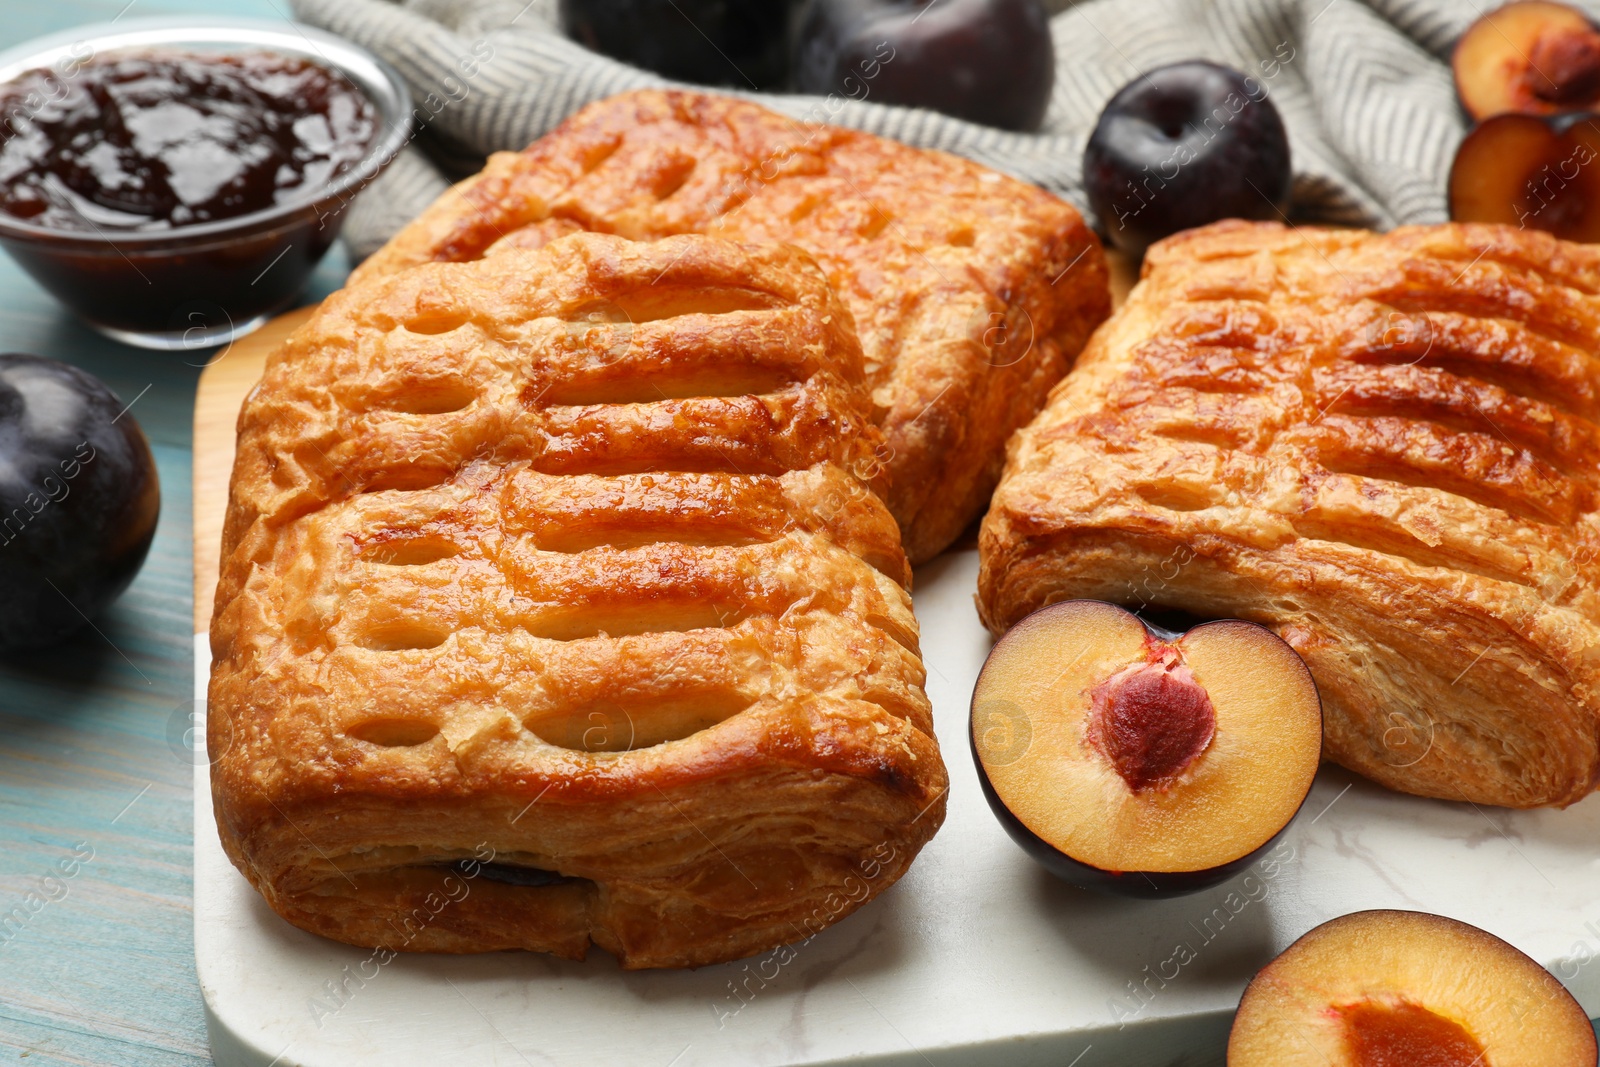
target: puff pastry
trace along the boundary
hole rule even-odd
[[[1600,250],[1505,227],[1446,225],[1373,233],[1230,223],[1181,234],[1153,248],[1129,302],[1103,327],[1041,415],[1011,443],[1006,471],[981,532],[981,617],[997,633],[1050,601],[1082,596],[1266,623],[1307,659],[1325,701],[1325,756],[1388,786],[1425,796],[1517,807],[1572,804],[1593,789],[1600,766],[1600,647],[1595,494],[1600,453]]]
[[[853,910],[897,879],[943,820],[946,775],[932,732],[904,557],[892,518],[871,484],[878,441],[850,319],[804,252],[687,236],[646,244],[587,234],[469,264],[430,264],[338,292],[276,352],[242,412],[212,636],[208,735],[217,823],[227,854],[281,916],[304,929],[361,946],[451,952],[522,948],[579,958],[593,941],[633,968],[713,964],[805,937]]]
[[[356,271],[364,279],[426,261],[475,259],[509,247],[528,247],[582,228],[644,239],[697,231],[742,241],[792,241],[815,255],[855,318],[888,447],[889,501],[914,564],[936,555],[982,512],[998,479],[1006,437],[1032,417],[1110,307],[1105,260],[1097,239],[1072,206],[1039,189],[958,158],[838,128],[807,126],[746,101],[692,92],[638,91],[592,104],[521,153],[495,154],[481,174],[455,187]]]

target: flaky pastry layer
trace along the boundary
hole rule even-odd
[[[592,941],[630,967],[691,966],[728,960],[811,935],[891,885],[942,822],[946,775],[935,743],[897,527],[876,490],[882,455],[850,320],[812,260],[792,246],[749,247],[692,235],[645,244],[587,233],[474,263],[440,263],[373,277],[333,295],[275,354],[242,411],[213,626],[208,730],[217,821],[226,852],[279,914],[299,926],[355,945],[465,953],[518,947],[580,958]]]
[[[1226,222],[1173,237],[1151,250],[1131,299],[1101,330],[1039,417],[1011,442],[1006,471],[981,532],[980,614],[996,633],[1051,601],[1091,596],[1148,608],[1245,618],[1269,625],[1307,660],[1324,699],[1325,756],[1395,789],[1435,797],[1517,807],[1570,804],[1592,791],[1600,768],[1600,573],[1596,566],[1595,489],[1600,476],[1600,251],[1509,228],[1459,225],[1402,228],[1387,234]]]
[[[740,241],[796,243],[814,255],[854,317],[864,351],[868,380],[888,447],[889,501],[913,563],[933,557],[982,512],[998,479],[1006,438],[1033,416],[1110,307],[1105,260],[1097,239],[1074,208],[1050,194],[962,159],[843,129],[802,124],[752,103],[703,93],[636,91],[592,104],[522,152],[495,154],[482,173],[458,185],[356,271],[362,280],[423,262],[476,259],[508,248],[534,247],[565,233],[591,229],[645,240],[694,231]]]

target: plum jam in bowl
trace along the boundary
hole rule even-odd
[[[409,138],[411,98],[397,72],[362,48],[313,28],[268,20],[147,18],[56,34],[0,53],[0,244],[44,287],[96,330],[127,344],[166,350],[208,348],[248,333],[291,304],[339,233],[345,210],[355,195],[387,165]]]

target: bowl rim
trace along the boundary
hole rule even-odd
[[[376,106],[383,129],[355,166],[336,176],[309,196],[234,217],[156,230],[105,229],[90,221],[91,230],[69,230],[32,224],[0,211],[0,239],[34,241],[93,248],[122,245],[135,249],[181,246],[246,234],[289,223],[337,198],[343,202],[376,176],[414,136],[411,126],[412,100],[408,85],[394,67],[358,44],[316,28],[289,20],[241,17],[148,16],[86,25],[41,36],[0,51],[0,87],[32,71],[50,71],[65,59],[80,66],[116,52],[208,45],[236,51],[272,51],[317,61],[349,82]],[[79,53],[86,44],[91,50],[87,57]]]

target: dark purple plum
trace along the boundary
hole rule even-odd
[[[153,538],[160,507],[158,476],[148,443],[126,406],[97,378],[73,366],[31,355],[0,354],[0,650],[49,643],[84,625],[123,592],[141,567]]]
[[[1125,252],[1139,256],[1153,242],[1180,231],[1227,218],[1278,220],[1288,207],[1292,177],[1289,142],[1285,127],[1262,82],[1226,67],[1203,61],[1190,61],[1157,68],[1126,84],[1106,105],[1088,142],[1083,163],[1085,188],[1091,205],[1113,245]]]
[[[802,11],[795,41],[795,87],[803,93],[833,94],[891,104],[928,108],[976,123],[1014,130],[1035,130],[1044,119],[1053,85],[1055,60],[1048,17],[1040,0],[812,0]]]
[[[592,50],[674,79],[704,85],[768,89],[783,88],[788,76],[788,32],[793,4],[790,0],[560,0],[561,24],[567,35]]]

